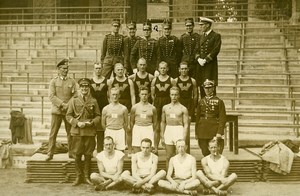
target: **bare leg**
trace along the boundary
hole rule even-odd
[[[176,152],[175,147],[174,145],[165,145],[166,153],[166,170],[168,170],[168,167],[170,158],[174,156]]]

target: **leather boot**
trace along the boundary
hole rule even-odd
[[[82,164],[81,157],[77,156],[76,155],[75,162],[75,166],[76,178],[73,184],[71,185],[76,186],[77,186],[82,183],[82,174],[83,176],[82,168]]]
[[[84,168],[84,183],[86,183],[92,185],[93,185],[93,184],[90,179],[90,170],[91,160],[91,156],[89,156],[85,155]]]

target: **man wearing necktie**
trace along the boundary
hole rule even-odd
[[[212,27],[213,20],[204,17],[200,17],[199,23],[202,33],[200,36],[199,46],[197,47],[196,58],[197,62],[198,60],[198,65],[196,71],[196,78],[195,78],[197,83],[200,88],[201,97],[202,99],[205,95],[204,88],[200,85],[207,79],[212,80],[215,82],[215,86],[219,85],[218,84],[218,62],[217,55],[219,54],[221,46],[221,35],[212,30],[211,25]],[[216,93],[216,89],[214,89],[214,96]]]
[[[64,121],[65,127],[67,134],[68,145],[69,151],[69,157],[72,158],[71,150],[70,152],[72,141],[70,131],[70,124],[67,122],[65,117],[68,106],[69,100],[75,95],[77,91],[77,87],[76,82],[73,78],[68,77],[69,63],[68,59],[62,59],[57,65],[58,72],[58,76],[54,77],[50,82],[49,89],[49,98],[52,103],[51,112],[52,116],[51,121],[51,130],[49,136],[48,154],[45,160],[48,161],[52,159],[54,153],[56,142],[56,138],[59,130],[61,126],[62,121]]]
[[[206,96],[204,97],[198,102],[196,118],[195,136],[198,141],[198,144],[201,149],[203,155],[206,156],[210,154],[209,148],[209,141],[215,137],[220,145],[220,154],[222,154],[224,146],[224,131],[226,120],[226,112],[224,102],[213,94],[215,86],[213,81],[207,79],[203,84],[203,86]]]

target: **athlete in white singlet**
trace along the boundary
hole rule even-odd
[[[151,151],[152,141],[148,138],[144,138],[141,142],[140,146],[141,150],[141,152],[139,152],[135,153],[132,157],[131,163],[132,175],[130,175],[130,171],[127,170],[122,173],[122,179],[130,185],[132,186],[132,192],[137,193],[144,191],[151,193],[153,192],[154,184],[158,182],[158,180],[159,180],[165,177],[166,173],[163,169],[157,173],[156,173],[158,161],[158,159],[157,155],[153,154]]]
[[[116,147],[116,149],[123,151],[125,150],[125,134],[128,130],[128,112],[127,108],[123,105],[119,103],[119,100],[120,92],[118,88],[113,87],[110,91],[110,99],[111,103],[103,108],[102,113],[102,126],[105,130],[105,136],[111,136],[114,140]]]
[[[176,147],[178,154],[174,156],[170,159],[168,170],[166,177],[167,180],[160,180],[158,183],[159,186],[165,189],[181,193],[193,195],[197,195],[197,190],[196,190],[200,184],[200,182],[197,178],[196,173],[196,158],[191,155],[187,153],[186,152],[187,146],[184,139],[181,139],[176,142]],[[174,172],[174,176],[172,175]]]
[[[202,158],[201,162],[204,172],[204,173],[200,170],[197,171],[197,176],[205,188],[203,191],[204,194],[209,194],[226,195],[227,193],[227,189],[236,181],[237,177],[238,176],[234,173],[230,174],[227,178],[227,175],[229,167],[229,162],[224,156],[220,154],[220,145],[218,144],[218,140],[215,138],[209,142],[209,147],[210,155],[206,156],[207,157]]]

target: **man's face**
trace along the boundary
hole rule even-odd
[[[186,25],[186,30],[188,33],[192,33],[193,31],[194,25]]]
[[[187,76],[188,74],[189,69],[187,65],[182,64],[181,66],[180,64],[179,72],[181,76]]]
[[[213,143],[209,143],[209,147],[208,147],[211,154],[214,155],[218,155],[219,153],[220,148],[218,146],[216,142],[211,142]]]
[[[176,147],[177,153],[182,155],[185,154],[186,150],[186,146],[184,141],[179,141],[176,143]]]
[[[118,33],[120,28],[120,25],[114,24],[112,26],[112,32],[114,33]]]
[[[85,96],[89,94],[90,90],[90,85],[85,83],[81,84],[80,85],[80,90],[82,95]]]
[[[170,36],[171,34],[171,29],[169,28],[164,28],[164,32],[163,30],[165,36]]]
[[[168,70],[168,69],[167,65],[163,64],[160,64],[159,67],[159,73],[162,75],[166,75]]]
[[[61,65],[59,68],[59,75],[64,76],[62,77],[66,77],[68,73],[69,69],[69,66],[67,65]]]
[[[146,71],[146,66],[147,68],[146,61],[142,59],[138,61],[138,65],[137,66],[139,71],[144,72]]]
[[[124,67],[120,64],[118,65],[116,65],[114,71],[117,77],[123,77],[124,73]]]
[[[111,102],[115,102],[114,103],[118,102],[119,98],[119,91],[117,90],[111,90],[110,96]]]
[[[144,155],[149,155],[151,152],[151,147],[149,142],[142,142],[141,145],[141,150]]]
[[[96,76],[100,76],[101,75],[102,65],[98,64],[95,64],[94,67],[94,72]]]
[[[141,90],[139,96],[140,96],[140,100],[143,102],[147,102],[148,100],[149,94],[148,90]]]
[[[201,23],[199,24],[200,28],[200,31],[204,33],[205,32],[206,32],[210,29],[210,25],[207,23]]]
[[[107,152],[112,152],[114,148],[114,144],[111,139],[104,139],[104,145],[103,143],[104,147],[104,150]]]
[[[212,96],[214,91],[214,87],[204,87],[205,94],[208,96]]]
[[[144,29],[143,32],[144,32],[144,36],[148,38],[149,37],[151,36],[151,29]]]
[[[177,90],[170,90],[170,94],[171,102],[174,103],[178,102],[179,98],[179,91]]]
[[[129,34],[131,37],[135,36],[137,29],[133,28],[130,28],[129,30]]]

